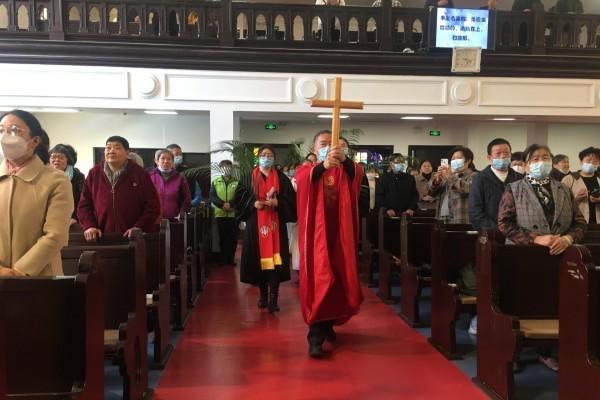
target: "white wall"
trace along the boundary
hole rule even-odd
[[[600,126],[591,124],[569,125],[571,124],[548,124],[548,145],[554,154],[565,154],[569,157],[572,171],[580,170],[580,162],[578,157],[578,153],[589,146],[600,147]]]
[[[59,143],[70,144],[78,151],[78,162],[77,167],[86,174],[93,164],[93,147],[102,147],[109,136],[117,134],[126,138],[132,147],[147,148],[162,147],[175,142],[180,145],[184,151],[195,152],[207,152],[209,148],[209,119],[207,115],[185,115],[169,116],[147,115],[139,113],[105,112],[83,112],[74,114],[46,114],[42,113],[36,114],[43,127],[48,133],[52,146]]]
[[[523,151],[527,145],[527,124],[517,123],[498,122],[496,123],[476,123],[468,125],[468,146],[474,153],[474,161],[477,168],[481,169],[488,164],[486,157],[487,155],[487,144],[495,138],[504,138],[510,142],[513,151]]]

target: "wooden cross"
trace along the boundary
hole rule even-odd
[[[332,123],[331,131],[332,133],[331,146],[337,146],[339,142],[340,124],[340,112],[342,108],[347,109],[363,109],[363,102],[357,101],[344,101],[341,99],[342,79],[341,77],[335,77],[334,94],[334,98],[331,100],[311,100],[311,107],[333,108]]]

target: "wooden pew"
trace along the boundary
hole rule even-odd
[[[425,271],[422,266],[431,264],[431,233],[436,220],[430,217],[419,217],[418,215],[411,217],[404,213],[401,218],[401,232],[400,236],[401,244],[400,270],[401,276],[401,310],[399,315],[408,325],[413,327],[420,326],[420,322],[419,303],[421,291],[424,286],[430,285],[431,277],[428,276],[430,271]]]
[[[560,370],[559,375],[559,398],[564,399],[591,400],[599,398],[600,392],[600,243],[586,246],[573,246],[566,251],[560,270],[560,299],[559,312],[560,316],[559,357]]]
[[[0,318],[4,340],[0,348],[0,398],[39,399],[59,399],[100,400],[104,399],[104,380],[103,323],[104,305],[102,301],[103,283],[102,273],[96,269],[101,259],[93,252],[84,252],[78,261],[80,272],[74,277],[32,277],[0,279]]]
[[[173,348],[170,342],[170,284],[169,280],[170,274],[170,228],[169,221],[165,219],[161,221],[160,232],[144,233],[147,265],[146,274],[147,281],[146,288],[146,300],[148,315],[148,331],[154,333],[153,350],[153,357],[151,368],[164,368],[172,352]]]
[[[515,399],[513,367],[522,346],[555,346],[558,342],[558,320],[559,272],[562,256],[550,256],[547,247],[498,244],[482,231],[477,244],[477,305],[478,325],[477,348],[477,377],[473,380],[494,397],[510,400]]]
[[[199,218],[197,218],[198,228],[197,228],[199,239],[199,252],[198,250],[200,271],[198,282],[200,291],[202,291],[210,272],[210,266],[212,250],[212,222],[213,220],[211,204],[202,202],[197,209],[197,214]]]
[[[190,313],[188,306],[188,272],[186,256],[187,248],[187,217],[185,213],[179,221],[174,220],[170,221],[170,230],[171,236],[170,241],[171,251],[170,282],[171,286],[170,290],[171,294],[172,316],[172,323],[175,330],[183,330]]]
[[[390,218],[380,209],[378,213],[378,259],[379,263],[378,292],[378,296],[386,303],[392,303],[394,300],[391,295],[391,286],[392,266],[400,263],[401,246],[400,239],[401,232],[400,225],[400,218]]]
[[[362,281],[370,287],[374,286],[374,273],[373,269],[374,263],[374,257],[377,257],[378,253],[378,213],[376,210],[372,210],[367,216],[361,219],[361,238],[360,245],[361,249],[360,272]]]
[[[187,212],[186,225],[186,263],[188,276],[187,295],[188,307],[192,308],[195,306],[199,293],[198,286],[199,288],[198,280],[200,279],[199,274],[199,246],[197,218],[198,219],[196,208],[193,208]]]
[[[104,303],[105,307],[104,322],[104,344],[105,355],[111,358],[120,368],[120,372],[123,379],[123,399],[134,400],[144,399],[151,396],[152,392],[148,387],[147,326],[146,297],[146,254],[144,238],[141,231],[136,229],[129,240],[118,234],[105,234],[95,243],[87,242],[82,234],[70,234],[69,246],[62,249],[63,268],[68,271],[69,265],[85,251],[95,251],[101,258],[99,265],[104,277]]]
[[[431,239],[431,265],[432,269],[431,294],[431,336],[428,341],[445,356],[450,359],[460,358],[456,350],[456,333],[455,324],[458,317],[461,312],[475,313],[476,303],[476,297],[461,295],[456,284],[460,269],[469,264],[475,265],[475,251],[477,239],[477,232],[473,230],[472,226],[467,224],[445,224],[438,222],[433,228]]]

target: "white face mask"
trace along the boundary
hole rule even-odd
[[[525,168],[522,166],[512,166],[511,168],[516,172],[520,174],[524,174],[525,172]]]
[[[4,134],[0,136],[0,150],[3,157],[9,160],[16,160],[26,155],[28,150],[27,141],[23,137],[16,135]]]

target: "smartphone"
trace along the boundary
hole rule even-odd
[[[598,188],[594,189],[594,190],[590,192],[590,196],[595,197],[600,197],[600,188]]]
[[[440,165],[443,166],[448,166],[449,162],[448,164],[448,159],[444,159],[446,158],[442,159],[441,158],[441,162]]]

